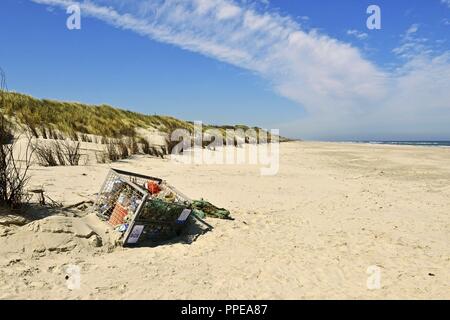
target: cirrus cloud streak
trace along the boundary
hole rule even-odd
[[[399,132],[411,130],[411,124],[418,126],[432,125],[434,118],[439,126],[443,118],[450,120],[450,90],[449,57],[447,53],[434,57],[427,53],[402,54],[409,59],[394,71],[386,71],[363,57],[360,50],[349,44],[315,31],[305,31],[293,18],[270,11],[262,11],[249,1],[241,2],[229,0],[156,0],[152,1],[92,0],[81,2],[82,13],[102,20],[116,27],[132,31],[157,41],[171,44],[253,72],[267,80],[277,93],[296,102],[308,111],[309,117],[290,124],[289,131],[298,136],[325,137],[327,132],[335,134],[369,132]],[[64,8],[77,2],[69,0],[31,0],[37,3]],[[450,134],[450,130],[439,127],[439,131]],[[440,79],[444,76],[444,81],[429,82],[430,79]],[[403,43],[402,50],[408,50],[408,45]]]

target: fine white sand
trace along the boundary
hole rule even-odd
[[[347,299],[450,298],[450,149],[441,148],[300,142],[281,144],[280,169],[276,176],[261,176],[258,165],[189,165],[141,156],[109,165],[51,168],[33,167],[31,187],[43,187],[51,198],[68,205],[84,200],[94,199],[110,166],[164,178],[191,198],[205,198],[218,206],[230,209],[236,221],[206,220],[216,228],[190,244],[180,241],[155,247],[128,249],[115,246],[115,233],[86,210],[65,211],[57,209],[51,216],[23,225],[26,221],[0,213],[0,298],[135,299],[272,299],[332,298]],[[68,265],[79,266],[81,273],[81,288],[69,290],[66,278]],[[381,271],[381,289],[368,290],[367,281],[373,266]]]

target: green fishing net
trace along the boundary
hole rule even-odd
[[[171,203],[158,199],[152,199],[151,201],[147,201],[141,212],[140,217],[142,219],[150,219],[154,221],[165,221],[172,222],[176,220],[181,213],[185,207],[179,204]]]
[[[193,201],[191,206],[193,210],[193,214],[194,214],[201,218],[210,217],[222,219],[233,220],[229,211],[223,208],[219,208],[215,206],[209,202],[202,199],[200,200],[195,200]]]

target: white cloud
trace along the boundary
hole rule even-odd
[[[419,26],[418,24],[415,24],[411,25],[409,29],[406,32],[407,35],[410,35],[415,33],[419,30]]]
[[[347,30],[347,35],[350,35],[355,37],[359,39],[359,40],[363,40],[368,38],[368,34],[363,32],[361,32],[357,30],[351,29],[352,30]]]
[[[449,124],[450,120],[450,54],[445,54],[434,58],[427,56],[416,57],[394,71],[390,77],[385,79],[388,89],[383,98],[377,101],[365,101],[363,111],[346,114],[342,112],[324,112],[320,114],[314,114],[309,118],[294,121],[290,123],[280,124],[280,129],[288,134],[295,135],[299,132],[306,138],[333,139],[352,139],[356,137],[360,139],[379,139],[383,140],[398,139],[402,140],[419,139],[429,140],[440,139],[448,139],[450,132]]]
[[[98,18],[116,27],[130,30],[158,41],[171,44],[251,71],[268,80],[277,93],[298,103],[306,109],[309,116],[297,123],[290,124],[289,130],[306,137],[343,132],[387,132],[391,130],[409,130],[409,125],[439,127],[432,125],[434,119],[438,123],[445,119],[448,125],[450,119],[450,111],[447,101],[450,101],[450,60],[446,54],[433,58],[425,40],[415,36],[419,27],[415,24],[404,34],[401,46],[394,51],[408,60],[394,72],[385,71],[363,57],[357,48],[315,31],[305,32],[293,18],[269,11],[261,12],[248,1],[238,3],[231,0],[158,0],[150,1],[92,0],[82,2],[82,14]],[[31,0],[38,3],[64,7],[74,2],[67,0]],[[365,37],[362,33],[349,29],[349,35]],[[446,130],[442,129],[450,134],[450,125]],[[437,75],[444,76],[439,82]],[[437,79],[431,83],[426,79]]]
[[[238,16],[241,12],[241,9],[235,5],[225,4],[221,6],[220,6],[217,12],[217,18],[220,20],[222,20],[234,18]]]
[[[441,0],[441,3],[447,5],[450,9],[450,0]]]
[[[418,56],[429,55],[433,54],[433,49],[427,38],[421,37],[417,35],[419,30],[419,24],[412,24],[407,30],[401,37],[400,45],[392,50],[394,54],[406,59],[412,59]]]

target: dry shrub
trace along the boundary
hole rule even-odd
[[[14,137],[13,129],[11,123],[4,117],[3,112],[5,109],[6,99],[5,101],[6,85],[6,79],[3,71],[0,67],[0,205],[12,208],[17,208],[29,200],[25,189],[29,179],[28,171],[31,165],[31,159],[33,151],[31,147],[31,137],[28,137],[28,141],[25,150],[25,154],[14,154],[16,140]]]
[[[31,165],[32,149],[30,147],[31,136],[28,140],[24,156],[21,160],[17,159],[22,155],[15,156],[14,152],[16,140],[14,138],[9,126],[1,113],[0,115],[0,137],[2,137],[0,144],[0,205],[15,208],[20,207],[22,203],[27,202],[28,200],[25,188],[29,180],[28,171]]]
[[[166,149],[164,147],[158,146],[157,147],[153,146],[151,147],[150,148],[150,155],[157,157],[164,158],[164,157],[166,154]]]
[[[56,166],[60,165],[59,158],[56,153],[54,149],[54,145],[53,145],[49,143],[42,143],[36,142],[34,145],[34,150],[38,164],[42,166]],[[64,161],[62,165],[64,165],[66,161]]]
[[[120,140],[118,144],[118,147],[120,159],[125,159],[129,158],[130,154],[127,144],[124,141]]]
[[[80,162],[81,157],[80,150],[80,142],[74,142],[63,140],[65,141],[55,141],[51,143],[45,142],[46,143],[38,142],[34,143],[34,151],[39,165],[44,166],[78,166]]]
[[[73,166],[78,166],[80,161],[81,156],[80,151],[80,142],[75,142],[75,143],[68,141],[64,141],[60,143],[60,146],[63,152],[68,165]]]
[[[60,166],[65,166],[66,164],[66,158],[64,152],[63,152],[61,144],[57,143],[59,142],[54,142],[53,145],[53,150],[56,155],[57,158],[59,162]]]
[[[142,138],[140,139],[140,143],[142,150],[142,152],[147,155],[164,158],[165,153],[166,155],[166,150],[164,147],[160,146],[151,146],[149,142],[146,139]]]
[[[115,143],[111,141],[110,140],[106,146],[106,154],[108,159],[113,162],[121,159],[117,149],[117,147]]]
[[[128,137],[124,142],[128,150],[130,155],[137,154],[139,154],[140,153],[139,146],[135,138],[133,137]]]
[[[148,141],[146,139],[142,138],[141,137],[140,142],[141,148],[143,153],[149,155],[151,150],[150,149],[150,145]]]
[[[106,152],[96,152],[95,154],[96,158],[96,162],[102,164],[104,164],[108,162],[108,153]]]
[[[106,144],[106,150],[105,155],[108,160],[112,162],[119,161],[117,160],[125,159],[129,158],[130,154],[130,152],[127,144],[125,141],[121,140],[117,141],[111,140]],[[101,158],[99,159],[103,161]]]

